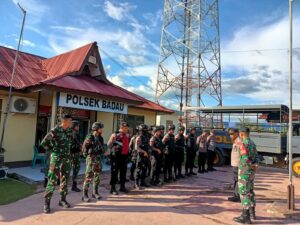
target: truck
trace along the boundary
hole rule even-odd
[[[250,135],[252,139],[256,144],[259,154],[266,158],[270,158],[274,161],[279,162],[277,161],[288,163],[288,154],[288,137],[287,133],[288,129],[288,120],[289,110],[287,106],[283,105],[253,105],[249,106],[246,105],[242,106],[225,106],[198,108],[200,107],[191,107],[184,109],[186,110],[195,111],[205,116],[202,117],[210,118],[210,127],[216,129],[215,133],[217,137],[216,156],[215,165],[222,165],[230,160],[231,150],[232,144],[227,131],[229,127],[239,128],[245,126],[249,127],[251,131]],[[292,165],[293,173],[296,177],[300,177],[300,127],[299,116],[295,115],[293,118],[292,156]],[[214,121],[217,115],[222,117],[222,121]],[[225,115],[227,115],[228,121],[224,122]],[[227,123],[227,127],[221,126]],[[202,131],[205,128],[201,128]],[[250,120],[247,118],[251,117]]]

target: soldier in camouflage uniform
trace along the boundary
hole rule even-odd
[[[86,168],[85,179],[83,185],[83,192],[82,201],[86,202],[90,201],[88,194],[89,186],[93,180],[93,192],[92,197],[100,201],[101,197],[99,194],[98,190],[100,182],[100,175],[102,167],[101,157],[104,152],[104,144],[103,137],[101,136],[104,125],[99,122],[95,122],[92,126],[92,133],[88,134],[84,141],[82,149],[84,157],[86,157]]]
[[[257,152],[255,143],[249,138],[250,130],[249,128],[242,128],[240,132],[240,136],[242,140],[242,143],[240,149],[240,163],[238,173],[239,178],[238,183],[240,197],[243,208],[243,211],[240,217],[235,217],[233,221],[245,224],[251,224],[251,218],[255,220],[255,209],[256,201],[255,203],[254,184],[254,179],[258,164],[257,163]]]
[[[135,136],[134,134],[130,140],[129,147],[130,151],[131,161],[132,164],[130,170],[130,180],[134,181],[135,180],[134,176],[137,162],[136,163],[137,159],[137,149],[135,147],[136,139],[138,136],[138,127],[137,125],[135,130],[136,132]]]
[[[52,129],[46,136],[43,140],[41,144],[43,148],[51,154],[50,159],[49,169],[48,176],[48,183],[46,188],[44,198],[45,196],[44,213],[50,213],[50,201],[56,186],[58,180],[60,179],[60,190],[61,200],[59,201],[59,205],[65,208],[69,208],[70,204],[66,201],[67,189],[67,185],[69,178],[71,166],[71,160],[70,149],[73,137],[72,131],[71,129],[72,119],[70,115],[61,115],[61,124]]]
[[[147,134],[148,130],[148,129],[147,125],[143,124],[142,124],[138,126],[138,130],[139,132],[137,138],[136,136],[135,145],[135,149],[137,153],[137,166],[135,170],[135,188],[139,190],[143,187],[149,187],[146,183],[145,181],[148,163],[148,158],[149,158],[148,154],[150,146],[149,145],[149,139]]]
[[[73,121],[72,123],[73,137],[73,141],[71,147],[71,155],[72,167],[73,171],[72,178],[73,183],[72,186],[72,191],[78,192],[82,191],[77,187],[77,180],[80,169],[80,156],[81,148],[79,132],[79,121]]]

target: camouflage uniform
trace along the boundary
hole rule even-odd
[[[135,181],[136,185],[141,186],[145,186],[145,181],[148,163],[148,157],[145,156],[144,153],[140,152],[139,149],[139,148],[147,152],[148,154],[149,150],[149,140],[147,135],[138,135],[135,141],[135,148],[137,152],[136,167],[134,177],[135,175]]]
[[[93,188],[97,191],[100,183],[100,175],[102,168],[101,157],[103,153],[104,149],[103,147],[104,143],[102,135],[96,136],[92,134],[88,134],[83,144],[83,149],[85,149],[84,154],[86,158],[86,166],[85,179],[83,185],[83,190],[87,191],[92,181],[93,181]]]
[[[77,182],[78,175],[80,170],[80,147],[81,149],[80,141],[80,137],[78,131],[73,130],[73,139],[71,147],[71,159],[73,172],[72,177],[73,184]]]
[[[239,192],[241,200],[242,205],[244,209],[248,209],[251,207],[255,207],[256,203],[255,201],[254,186],[255,171],[253,170],[252,165],[256,163],[257,155],[256,145],[254,143],[250,138],[246,138],[243,142],[240,149],[240,156],[241,154],[239,169],[238,174],[239,178],[238,182]]]
[[[151,180],[151,184],[159,184],[160,182],[160,180],[159,180],[162,164],[162,154],[160,154],[152,149],[151,152],[150,160],[151,162],[151,169],[150,174]],[[150,140],[150,147],[152,147],[160,149],[162,152],[163,148],[163,144],[160,137],[158,137],[154,135]]]
[[[135,147],[136,140],[138,136],[137,134],[135,135],[131,138],[129,145],[130,149],[130,152],[131,160],[132,164],[130,170],[130,179],[133,180],[135,179],[134,176],[137,163],[137,157],[138,153]]]
[[[70,149],[73,137],[72,130],[69,128],[65,130],[60,126],[57,126],[51,130],[42,141],[41,146],[48,152],[50,152],[50,159],[48,177],[48,183],[46,188],[45,195],[44,195],[46,199],[51,199],[56,185],[58,180],[60,179],[60,195],[65,197],[67,194],[67,184],[69,179],[71,166],[70,155]]]

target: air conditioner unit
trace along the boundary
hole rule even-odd
[[[6,179],[7,177],[8,168],[6,167],[0,167],[0,179]]]
[[[35,99],[25,98],[26,97],[13,96],[11,102],[10,112],[14,113],[18,113],[33,114],[36,112],[36,101]]]

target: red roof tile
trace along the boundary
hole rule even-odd
[[[136,104],[142,104],[143,102],[140,98],[132,93],[122,89],[117,86],[109,84],[106,84],[101,81],[96,80],[96,79],[89,76],[85,76],[81,75],[83,76],[66,76],[50,81],[42,82],[48,86],[52,86],[57,88],[83,92],[93,94],[98,94],[102,96],[106,96],[129,101],[133,101],[135,105]]]
[[[92,49],[97,47],[97,43],[94,42],[73,50],[48,59],[38,56],[22,52],[19,53],[13,87],[17,89],[23,89],[39,85],[47,85],[59,88],[88,93],[95,93],[104,96],[109,96],[113,98],[121,99],[136,104],[141,104],[134,107],[167,113],[173,113],[173,111],[166,108],[139,96],[111,83],[104,78],[100,81],[88,76],[69,76],[72,75],[80,74],[88,55]],[[0,87],[9,87],[14,59],[16,52],[15,50],[0,46]],[[101,58],[99,64],[102,66]]]
[[[41,60],[45,58],[42,57],[22,52],[19,52],[15,76],[13,82],[13,87],[17,89],[21,89],[28,86],[38,83],[41,80],[46,78],[47,76],[46,72],[42,68]],[[9,87],[13,66],[14,58],[15,60],[16,50],[0,46],[0,86],[5,87]]]
[[[42,65],[43,63],[43,67],[47,72],[47,78],[59,77],[59,76],[72,74],[73,73],[78,73],[81,69],[88,54],[91,50],[92,48],[96,46],[96,42],[94,42],[73,50],[59,55],[48,59],[43,60]]]

